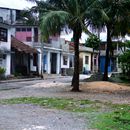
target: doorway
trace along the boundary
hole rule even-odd
[[[57,53],[51,53],[51,72],[52,74],[56,74],[57,66]]]

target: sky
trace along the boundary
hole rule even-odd
[[[35,3],[29,2],[25,0],[0,0],[0,7],[14,9],[19,9],[20,10],[30,8],[35,5]]]

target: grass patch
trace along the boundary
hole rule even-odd
[[[101,108],[100,107],[99,103],[97,103],[93,101],[85,100],[81,100],[67,99],[51,98],[41,98],[29,97],[25,97],[23,98],[16,98],[10,99],[0,100],[0,104],[33,104],[43,106],[49,108],[53,108],[58,109],[71,111],[76,112],[90,112],[97,111]]]
[[[96,120],[93,124],[93,127],[98,129],[101,130],[130,130],[130,106],[128,105],[114,105],[112,106],[116,109],[114,111],[106,113],[103,113],[97,116]]]
[[[90,123],[88,124],[93,124],[89,127],[95,128],[99,130],[130,130],[130,106],[128,105],[121,105],[108,103],[104,103],[99,101],[81,100],[68,99],[52,98],[41,98],[29,97],[26,97],[22,98],[16,98],[10,99],[0,100],[0,104],[31,104],[38,105],[42,106],[46,108],[51,108],[69,111],[74,112],[78,112],[83,113],[84,117],[85,115],[88,121],[89,120]]]

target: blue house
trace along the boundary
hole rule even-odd
[[[105,56],[100,56],[100,70],[103,74],[105,67]],[[113,70],[112,63],[113,65],[112,60],[109,60],[108,68],[108,72],[112,72]]]

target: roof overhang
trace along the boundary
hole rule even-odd
[[[34,48],[28,45],[27,45],[24,43],[20,41],[14,37],[12,35],[11,40],[11,47],[15,49],[20,52],[29,53],[38,53],[38,51]]]

